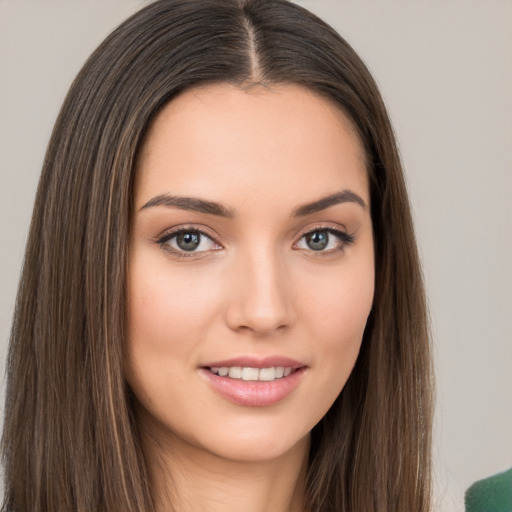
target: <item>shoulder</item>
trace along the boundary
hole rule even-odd
[[[476,482],[466,491],[465,498],[465,508],[466,512],[512,512],[512,467],[508,470]]]

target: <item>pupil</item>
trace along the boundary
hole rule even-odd
[[[324,249],[328,244],[328,233],[325,231],[318,231],[308,235],[306,239],[307,244],[309,248],[315,251],[319,251]]]
[[[179,248],[185,251],[192,251],[196,249],[199,245],[200,241],[200,235],[197,233],[188,232],[186,233],[181,233],[177,235],[177,239],[176,241]]]

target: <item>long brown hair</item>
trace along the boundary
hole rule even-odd
[[[430,509],[432,381],[424,291],[404,179],[391,125],[374,80],[355,52],[334,30],[303,8],[283,0],[160,0],[139,11],[111,34],[89,58],[70,89],[55,126],[46,155],[36,199],[11,334],[2,454],[5,473],[4,511],[150,512],[154,510],[149,480],[132,407],[132,398],[123,376],[122,358],[125,326],[127,248],[135,161],[142,138],[157,111],[181,91],[200,84],[226,82],[242,87],[258,84],[296,83],[314,91],[338,105],[353,121],[366,150],[375,241],[376,277],[374,302],[357,363],[341,395],[313,431],[307,485],[307,511],[424,512]]]

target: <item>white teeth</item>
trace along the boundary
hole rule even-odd
[[[241,379],[242,377],[242,367],[230,367],[228,373],[229,377],[232,378],[237,379]]]
[[[264,381],[270,381],[275,380],[276,376],[276,369],[272,367],[268,368],[263,368],[259,370],[259,380]]]
[[[254,381],[258,380],[259,374],[258,368],[254,368],[246,367],[242,369],[242,380],[249,381]]]
[[[293,370],[291,367],[272,367],[257,369],[259,368],[233,366],[235,367],[210,367],[210,371],[215,374],[223,377],[227,376],[232,379],[241,379],[245,381],[271,381],[289,376]]]

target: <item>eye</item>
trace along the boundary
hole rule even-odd
[[[180,256],[187,256],[208,251],[220,249],[220,245],[217,243],[209,236],[201,230],[188,228],[183,228],[167,234],[160,238],[157,242],[163,249]]]
[[[347,245],[353,243],[355,237],[341,230],[330,228],[325,228],[323,229],[316,229],[308,232],[302,236],[296,246],[298,249],[315,251],[316,252],[333,252],[337,250],[342,250]]]

